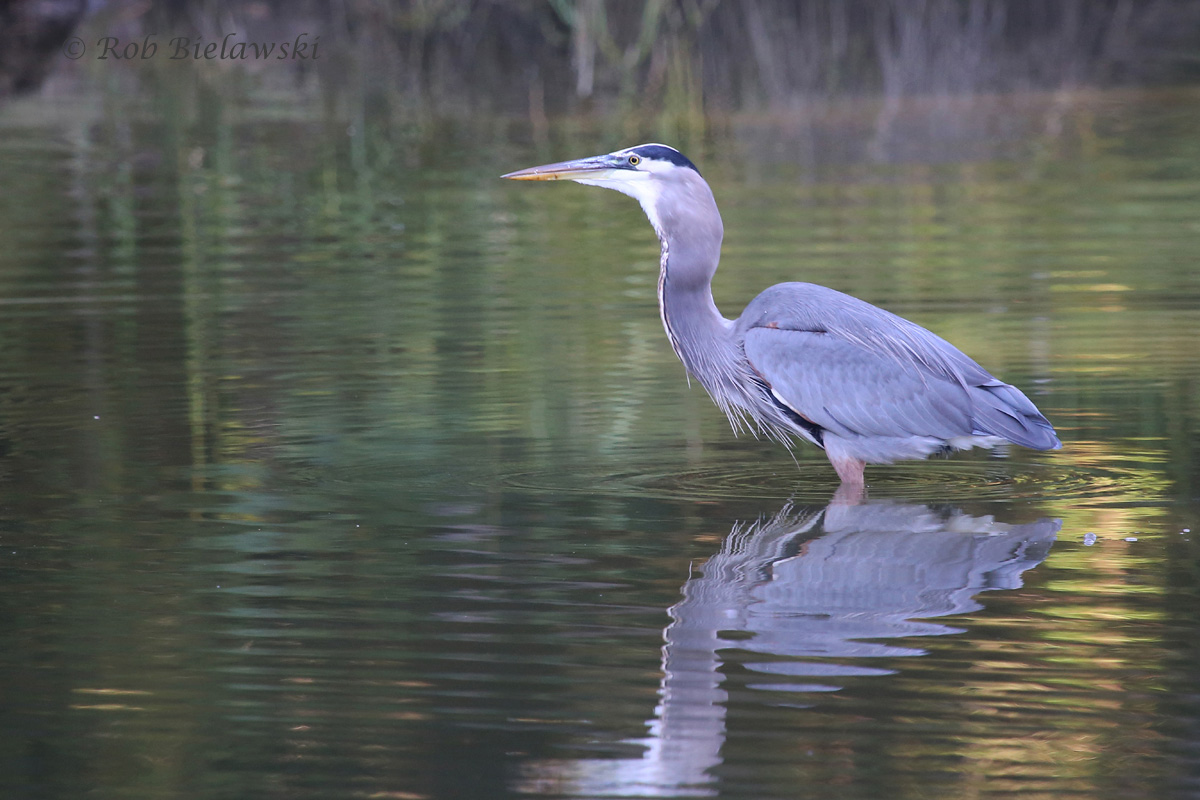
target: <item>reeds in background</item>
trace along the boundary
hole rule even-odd
[[[36,87],[44,73],[61,64],[60,42],[80,20],[85,41],[100,35],[203,35],[213,40],[232,30],[255,39],[282,39],[300,30],[322,38],[325,57],[320,63],[288,64],[296,72],[317,70],[324,79],[350,82],[393,103],[435,114],[488,111],[539,114],[579,111],[694,112],[698,110],[775,110],[846,95],[965,94],[1187,81],[1200,74],[1200,4],[1178,0],[814,0],[808,2],[705,0],[376,0],[163,0],[156,2],[58,0],[47,3],[0,3],[0,86],[17,91]]]

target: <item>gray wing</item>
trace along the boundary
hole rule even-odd
[[[1019,390],[998,380],[948,342],[917,325],[853,297],[816,285],[791,283],[772,287],[753,301],[736,324],[748,360],[781,402],[813,423],[844,438],[865,437],[950,440],[957,437],[998,436],[1025,446],[1046,450],[1060,445],[1049,423]]]
[[[748,360],[769,386],[776,398],[808,421],[844,437],[933,437],[944,440],[972,434],[967,395],[962,386],[947,380],[905,369],[895,358],[869,350],[833,334],[762,327],[747,331],[744,346]]]

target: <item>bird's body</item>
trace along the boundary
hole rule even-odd
[[[1052,426],[1020,390],[1000,381],[944,339],[896,315],[836,290],[808,283],[785,283],[772,286],[752,300],[738,320],[723,318],[711,295],[711,281],[718,265],[723,228],[712,192],[692,163],[672,148],[651,143],[596,157],[523,170],[504,177],[527,180],[567,179],[618,190],[639,199],[661,242],[659,299],[662,321],[675,352],[729,418],[736,431],[744,425],[787,444],[796,436],[824,448],[844,484],[862,487],[864,464],[923,458],[937,452],[1009,442],[1041,450],[1061,447]]]

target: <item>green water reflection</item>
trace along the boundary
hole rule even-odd
[[[568,122],[534,145],[520,124],[487,121],[420,128],[219,100],[200,91],[195,106],[167,91],[99,108],[51,93],[0,110],[0,568],[1,783],[10,797],[456,797],[647,795],[910,797],[1188,796],[1197,790],[1197,492],[1200,164],[1195,91],[1060,96],[1054,131],[1042,125],[1049,98],[975,112],[1013,117],[998,132],[903,149],[903,112],[889,138],[835,115],[797,130],[778,120],[718,120],[691,151],[714,187],[727,224],[725,263],[713,291],[729,316],[769,283],[802,278],[848,291],[927,325],[1033,396],[1065,440],[1060,453],[1009,452],[874,469],[871,495],[899,519],[831,522],[825,507],[836,481],[821,454],[737,438],[672,356],[654,304],[658,246],[634,202],[582,187],[518,187],[496,179],[513,168],[623,145]],[[848,542],[903,576],[838,575],[832,554]],[[837,627],[838,616],[884,608],[892,629]]]

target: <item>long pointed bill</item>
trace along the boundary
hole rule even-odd
[[[614,172],[623,173],[622,177],[627,177],[631,171],[616,169],[612,155],[603,155],[533,167],[506,174],[500,177],[515,180],[537,180],[541,181],[558,180],[597,180],[612,179]]]

